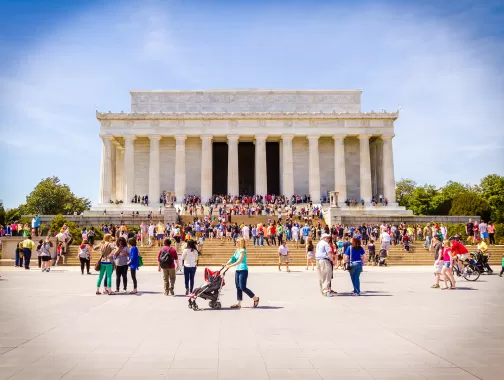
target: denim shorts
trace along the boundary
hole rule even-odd
[[[444,263],[444,267],[446,268],[450,268],[450,263],[451,262],[447,261],[445,262]]]

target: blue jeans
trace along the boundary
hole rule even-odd
[[[18,250],[16,248],[15,257],[15,266],[23,267],[23,257],[20,255]]]
[[[291,232],[290,230],[286,230],[286,240],[289,241],[291,240]]]
[[[237,290],[237,299],[238,301],[242,301],[243,296],[243,292],[249,296],[251,299],[255,296],[253,292],[249,289],[246,287],[247,283],[248,274],[248,270],[236,270],[235,275],[235,283]]]
[[[256,246],[257,244],[257,236],[253,236],[253,245]]]
[[[25,269],[29,269],[30,261],[32,252],[31,250],[27,248],[23,248],[24,263]]]
[[[194,280],[196,269],[196,267],[184,267],[184,272],[185,288],[189,290],[191,294],[193,292],[194,284]]]
[[[355,293],[360,294],[360,275],[362,271],[362,264],[360,263],[352,263],[352,266],[351,266],[349,271],[354,290]]]
[[[431,241],[432,238],[429,236],[427,236],[425,242],[423,246],[424,246],[424,248],[428,246],[430,247]]]
[[[259,239],[259,244],[257,245],[262,246],[264,245],[264,236],[260,236],[258,237]]]

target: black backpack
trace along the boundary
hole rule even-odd
[[[171,254],[171,247],[164,247],[161,253],[159,263],[160,261],[160,267],[163,269],[168,269],[172,267],[173,265],[173,258]],[[169,249],[164,249],[167,248]]]

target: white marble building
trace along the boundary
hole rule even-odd
[[[238,90],[171,91],[131,91],[131,113],[97,112],[96,117],[101,122],[100,136],[103,141],[99,206],[109,205],[110,201],[123,200],[123,207],[132,208],[131,201],[134,195],[149,195],[151,206],[156,206],[162,191],[174,191],[179,201],[186,194],[200,195],[205,202],[213,193],[240,194],[244,192],[257,194],[278,193],[290,196],[294,194],[310,194],[315,203],[330,191],[338,191],[340,206],[348,198],[370,202],[373,195],[384,194],[391,206],[395,205],[394,161],[392,143],[397,112],[361,112],[361,90],[270,90],[242,89]]]

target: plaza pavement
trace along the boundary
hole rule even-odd
[[[142,268],[138,274],[140,295],[95,296],[96,275],[82,276],[77,268],[58,268],[50,273],[42,273],[34,268],[30,272],[2,267],[0,273],[0,379],[203,379],[458,379],[502,379],[504,371],[504,279],[497,276],[481,276],[478,282],[459,281],[457,291],[429,289],[433,279],[431,267],[366,268],[362,276],[363,297],[350,297],[351,284],[348,273],[336,271],[332,287],[340,293],[332,299],[320,296],[315,272],[295,267],[291,273],[277,273],[275,268],[250,268],[249,287],[261,297],[260,308],[252,309],[248,298],[240,311],[227,308],[235,299],[234,276],[230,270],[223,294],[224,310],[191,311],[187,306],[187,297],[164,297],[161,276],[154,268]],[[176,293],[183,294],[183,276],[177,276]],[[197,274],[197,283],[202,282],[202,267]],[[199,300],[199,307],[208,307],[206,302]]]

